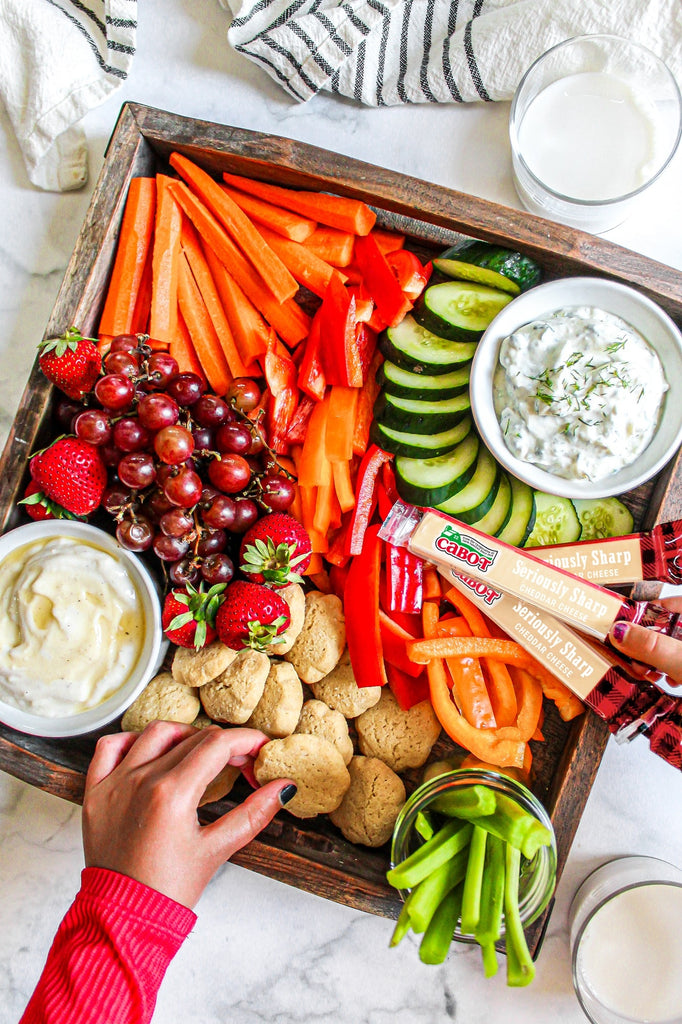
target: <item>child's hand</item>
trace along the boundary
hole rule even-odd
[[[617,621],[611,629],[609,638],[615,649],[635,660],[633,667],[635,674],[644,678],[655,679],[665,674],[671,684],[682,685],[682,641],[673,638],[649,628]],[[659,604],[673,612],[682,612],[682,598],[668,598],[660,600]]]
[[[83,813],[83,834],[86,865],[113,869],[137,880],[192,908],[217,868],[251,840],[270,822],[283,803],[278,799],[291,780],[276,780],[256,790],[240,805],[209,825],[199,825],[196,809],[207,785],[227,763],[243,768],[250,778],[253,760],[268,737],[258,731],[244,728],[195,730],[192,726],[155,721],[140,734],[126,733],[106,735],[99,740],[86,779]]]

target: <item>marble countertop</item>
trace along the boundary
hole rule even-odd
[[[623,748],[610,741],[560,883],[533,985],[526,990],[507,990],[503,971],[492,981],[483,977],[476,948],[455,948],[442,967],[424,967],[409,937],[396,950],[388,950],[391,923],[321,899],[229,864],[211,882],[198,907],[198,925],[172,964],[160,993],[154,1023],[169,1024],[191,1018],[199,1024],[299,1024],[389,1024],[476,1024],[498,1019],[510,1024],[583,1024],[585,1019],[572,991],[566,920],[571,898],[584,876],[605,860],[632,852],[682,863],[682,776],[651,754],[643,739]],[[89,202],[106,144],[122,101],[133,100],[187,115],[297,139],[518,208],[511,180],[506,104],[366,109],[322,95],[306,105],[296,105],[264,74],[229,49],[225,36],[229,20],[216,1],[198,4],[185,0],[147,0],[139,6],[138,48],[131,75],[117,94],[84,119],[90,148],[90,184],[78,193],[43,193],[30,186],[6,113],[0,110],[0,263],[0,440],[4,442]],[[16,1022],[38,977],[56,927],[78,887],[82,859],[79,809],[0,773],[0,1024]],[[682,151],[634,216],[607,237],[682,271],[682,197]]]

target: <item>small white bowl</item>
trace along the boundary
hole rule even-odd
[[[646,482],[658,473],[676,453],[682,443],[682,334],[669,316],[653,301],[629,286],[596,277],[574,277],[551,281],[533,288],[517,297],[497,315],[479,342],[471,369],[470,390],[473,416],[482,439],[500,464],[513,475],[537,490],[564,497],[578,499],[592,499],[622,494]],[[586,306],[603,309],[622,318],[641,334],[659,356],[669,388],[664,397],[657,429],[649,445],[630,465],[597,481],[573,480],[554,475],[514,456],[507,447],[494,407],[493,380],[502,341],[519,328],[560,308]]]
[[[9,531],[0,537],[0,564],[13,552],[26,545],[45,540],[64,537],[99,548],[116,559],[132,580],[141,602],[145,625],[145,632],[142,648],[135,664],[127,679],[113,694],[96,706],[72,715],[57,717],[48,717],[20,709],[0,699],[0,722],[20,732],[42,737],[59,738],[73,737],[97,730],[111,722],[129,706],[160,667],[167,645],[162,632],[160,599],[153,577],[140,560],[133,554],[123,549],[111,535],[96,527],[78,521],[62,520],[49,520],[28,524]]]

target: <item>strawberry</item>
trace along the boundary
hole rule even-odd
[[[92,389],[101,372],[101,356],[93,339],[83,337],[77,328],[69,327],[62,336],[45,340],[40,345],[39,365],[45,376],[70,398],[80,400]]]
[[[47,448],[33,456],[30,463],[30,470],[33,480],[49,499],[77,517],[88,515],[98,507],[107,482],[107,469],[97,448],[75,437],[67,436],[58,439]]]
[[[217,634],[215,627],[216,616],[222,600],[221,596],[226,584],[216,584],[205,593],[202,583],[196,590],[189,582],[185,588],[171,591],[166,596],[162,612],[162,625],[167,638],[177,646],[199,649],[214,640]]]
[[[24,497],[17,503],[23,506],[29,517],[36,521],[42,521],[56,519],[75,519],[74,515],[47,497],[36,482],[31,479],[24,492]]]
[[[310,563],[312,548],[310,539],[306,530],[293,516],[283,512],[275,512],[264,516],[245,532],[240,548],[241,570],[247,574],[253,583],[264,583],[275,588],[302,581],[299,572],[304,572]]]
[[[248,647],[262,651],[271,644],[278,642],[277,636],[289,626],[290,620],[289,608],[284,599],[268,587],[260,584],[244,581],[237,581],[228,586],[216,618],[216,627],[220,640],[229,647],[237,650]]]

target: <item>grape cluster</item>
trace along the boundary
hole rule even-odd
[[[288,510],[295,498],[295,486],[267,445],[259,421],[248,418],[261,400],[260,387],[250,378],[236,378],[223,398],[209,392],[198,374],[180,371],[176,360],[165,352],[152,351],[145,335],[120,335],[114,338],[87,406],[64,399],[56,411],[62,426],[84,441],[97,446],[110,472],[109,484],[102,498],[103,507],[117,520],[116,537],[124,548],[136,552],[152,550],[165,565],[173,585],[230,583],[234,575],[235,566],[228,552],[232,535],[242,535],[264,512]]]

